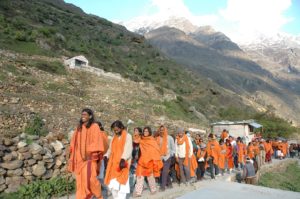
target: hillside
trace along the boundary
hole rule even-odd
[[[85,14],[81,9],[59,0],[54,1],[46,0],[41,1],[35,0],[14,1],[2,0],[0,4],[0,45],[2,49],[0,61],[1,65],[0,77],[1,85],[1,120],[4,121],[0,133],[8,135],[22,132],[36,114],[43,119],[49,131],[58,132],[64,132],[72,128],[77,121],[80,109],[86,106],[93,107],[101,117],[107,125],[115,119],[127,120],[129,118],[140,124],[150,121],[154,123],[160,118],[166,117],[168,121],[175,123],[178,119],[203,127],[207,127],[209,121],[220,119],[227,107],[235,106],[239,111],[245,112],[244,117],[258,109],[264,110],[262,107],[220,87],[203,76],[194,74],[183,66],[179,65],[167,58],[149,44],[143,37],[128,31],[123,27],[98,17]],[[82,54],[90,60],[92,66],[101,68],[109,72],[116,72],[121,74],[126,82],[121,83],[104,80],[100,77],[94,77],[90,74],[66,71],[62,65],[64,58]],[[173,96],[171,100],[165,100],[164,96],[169,93]],[[151,85],[152,91],[147,94],[147,84]],[[140,96],[143,100],[139,101]],[[146,119],[154,117],[150,120]]]

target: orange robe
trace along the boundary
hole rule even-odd
[[[107,166],[106,171],[104,182],[106,185],[110,185],[109,184],[112,179],[116,179],[121,185],[125,185],[127,182],[129,175],[129,166],[126,167],[121,170],[120,171],[119,166],[121,159],[121,157],[124,151],[125,141],[126,143],[127,131],[123,130],[120,137],[118,135],[114,135],[112,139],[110,147],[111,147],[111,152]],[[127,162],[128,165],[130,165],[130,161],[129,163]]]
[[[192,177],[196,176],[196,172],[195,172],[198,166],[197,160],[195,155],[193,153],[191,158],[190,162],[191,160],[190,165],[190,177]]]
[[[260,151],[259,147],[257,143],[256,142],[253,146],[254,157],[258,156],[260,152]]]
[[[208,158],[211,157],[213,158],[213,163],[217,165],[219,164],[219,156],[221,148],[220,147],[219,143],[215,140],[212,140],[207,143],[207,156]]]
[[[273,151],[271,143],[269,143],[265,142],[264,144],[266,153],[270,152],[271,156],[273,153]]]
[[[227,146],[226,155],[226,157],[228,169],[230,169],[234,168],[233,153],[233,147],[231,146]]]
[[[140,145],[141,155],[138,162],[136,171],[136,175],[139,176],[150,176],[153,174],[154,177],[159,177],[160,175],[160,170],[163,166],[163,163],[161,159],[161,151],[154,137],[150,136],[148,137],[143,137],[140,141]]]
[[[255,148],[253,145],[249,145],[247,148],[247,154],[250,159],[253,159],[255,156],[255,150],[254,152]]]
[[[238,159],[238,163],[245,163],[246,147],[244,143],[239,142],[238,144],[237,142],[237,147]]]
[[[218,164],[220,169],[225,169],[225,165],[226,151],[227,148],[225,144],[221,145],[220,144],[220,149],[219,160],[219,164]]]
[[[76,130],[73,135],[70,145],[70,157],[68,165],[68,171],[75,173],[76,179],[76,199],[91,198],[93,195],[98,198],[102,198],[101,191],[101,186],[97,178],[99,172],[99,168],[98,163],[102,157],[106,144],[104,144],[105,140],[104,135],[100,130],[98,125],[94,123],[87,129],[84,124],[81,130]]]

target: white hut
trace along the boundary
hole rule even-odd
[[[78,55],[80,56],[73,57],[64,61],[65,65],[69,66],[71,69],[85,67],[89,65],[89,63],[87,59],[82,55]]]
[[[262,128],[262,125],[257,123],[253,120],[245,120],[241,121],[223,121],[212,123],[211,124],[211,128],[212,132],[218,136],[220,136],[223,130],[225,129],[230,133],[228,134],[234,137],[242,137],[246,138],[246,142],[247,141],[251,140],[254,136],[254,129],[261,128]]]

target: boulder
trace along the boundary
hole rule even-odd
[[[32,154],[29,152],[24,152],[26,153],[21,153],[22,157],[26,160],[32,158]]]
[[[23,161],[19,160],[13,160],[15,161],[5,162],[0,164],[0,167],[11,170],[14,170],[19,168],[22,167],[23,163]]]
[[[0,176],[4,176],[6,174],[6,170],[2,168],[0,168]]]
[[[24,147],[18,148],[18,152],[23,153],[27,152],[29,149],[30,148],[26,146]]]
[[[40,177],[44,175],[46,173],[46,169],[44,165],[40,164],[37,164],[32,167],[33,168],[33,172],[32,172],[34,176]]]
[[[27,183],[27,181],[24,177],[20,176],[14,176],[12,177],[6,177],[6,185],[8,185],[8,187],[5,191],[6,193],[15,192],[17,191],[20,185],[28,184]]]
[[[24,176],[24,178],[30,182],[34,181],[36,178],[36,177],[32,175],[27,175],[29,176]]]
[[[13,157],[13,159],[17,159],[19,154],[17,153],[19,152],[13,151],[11,153]]]
[[[24,147],[27,146],[27,143],[23,141],[20,141],[17,145],[18,150],[19,149]]]
[[[53,170],[49,169],[51,170],[47,170],[45,174],[43,175],[42,179],[50,179],[51,178],[53,174]]]
[[[38,160],[42,160],[43,156],[42,158],[42,155],[38,154],[34,154],[36,155],[33,155],[33,159]]]
[[[61,151],[65,148],[64,147],[63,143],[57,140],[56,141],[51,143],[51,144],[53,147],[56,153],[57,152]]]
[[[6,147],[4,145],[0,144],[0,151],[6,151]]]
[[[43,149],[41,145],[40,147],[40,145],[36,143],[31,143],[29,147],[30,147],[30,152],[34,155],[39,154],[43,154],[44,150]]]
[[[13,152],[13,151],[17,151],[17,146],[13,145],[14,146],[10,146],[9,149],[9,150]]]
[[[14,143],[11,139],[5,138],[3,144],[6,146],[12,146]]]
[[[15,137],[11,140],[15,143],[18,143],[20,141],[20,137],[18,136]]]
[[[20,138],[25,139],[27,135],[25,133],[21,133],[23,134],[20,134]]]
[[[2,184],[1,186],[0,184],[0,193],[4,191],[7,187],[7,185],[6,184]]]
[[[54,162],[50,162],[46,164],[46,168],[48,169],[52,168],[55,164]]]
[[[59,169],[56,169],[53,171],[52,178],[58,177],[61,173]]]
[[[28,176],[32,176],[33,175],[30,171],[26,170],[25,170],[23,175],[24,177]]]
[[[15,176],[19,176],[23,175],[24,172],[23,171],[20,167],[19,169],[13,170],[8,170],[7,172],[7,176],[10,177]]]
[[[5,184],[5,182],[6,182],[4,177],[2,176],[0,176],[0,185]]]
[[[63,161],[59,158],[58,158],[55,163],[56,166],[60,167],[63,163]]]
[[[61,151],[56,151],[52,154],[55,156],[58,156],[62,154],[63,152],[63,150],[59,150]]]
[[[6,154],[3,158],[4,161],[7,162],[12,161],[13,160],[13,156],[10,152],[9,154]]]
[[[34,159],[31,159],[27,160],[27,165],[30,166],[34,165],[36,162],[36,160]]]

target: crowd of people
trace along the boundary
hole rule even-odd
[[[154,194],[158,191],[162,192],[169,188],[172,188],[174,183],[178,183],[181,186],[188,186],[192,183],[205,179],[205,172],[210,173],[210,178],[214,179],[219,176],[236,171],[242,173],[241,177],[246,183],[255,184],[255,175],[258,169],[263,165],[271,162],[273,158],[282,159],[289,156],[294,157],[299,152],[299,145],[289,145],[287,141],[264,139],[259,135],[246,144],[242,137],[233,137],[225,128],[218,138],[215,134],[211,133],[206,137],[203,137],[199,134],[192,134],[182,128],[178,128],[175,133],[168,133],[167,126],[161,125],[156,129],[152,129],[148,126],[143,128],[138,127],[134,128],[132,135],[128,133],[122,122],[118,120],[112,123],[111,128],[113,135],[106,133],[101,123],[96,122],[92,110],[88,109],[83,109],[80,121],[73,135],[70,145],[70,155],[68,167],[68,171],[73,172],[76,178],[76,199],[95,198],[106,198],[108,193],[112,194],[113,198],[124,199],[130,194],[134,197],[141,197],[145,186],[149,186],[150,194]]]

